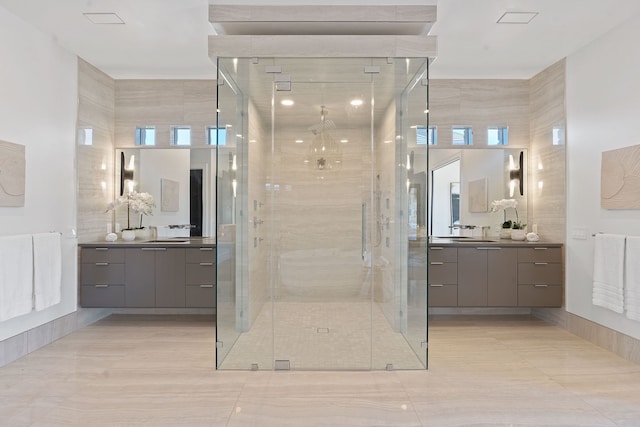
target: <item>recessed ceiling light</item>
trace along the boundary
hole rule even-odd
[[[297,139],[296,138],[295,143],[300,144],[304,142],[305,141],[301,139]]]
[[[84,16],[94,24],[124,24],[124,21],[115,13],[83,13]]]
[[[348,139],[341,139],[340,142],[343,143],[347,143],[349,142]]]
[[[281,100],[281,105],[286,106],[290,106],[294,105],[294,101],[290,99],[285,99]]]
[[[498,19],[497,23],[506,24],[527,24],[531,22],[538,14],[538,12],[506,12]]]
[[[363,100],[359,99],[353,99],[350,103],[351,105],[356,107],[359,106],[363,105]]]

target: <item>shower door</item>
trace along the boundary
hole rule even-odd
[[[409,146],[416,157],[426,157],[426,146],[417,146],[417,130],[426,128],[426,77],[426,60],[395,58],[250,58],[244,59],[219,59],[219,129],[226,128],[226,146],[218,151],[218,210],[232,199],[235,207],[227,229],[233,230],[235,262],[233,310],[218,311],[217,366],[222,369],[360,370],[383,369],[424,369],[426,365],[426,280],[414,280],[409,264],[409,177]],[[417,247],[422,261],[426,260],[426,245]],[[416,197],[413,189],[413,208],[427,199]],[[227,106],[220,102],[220,93],[226,94]]]

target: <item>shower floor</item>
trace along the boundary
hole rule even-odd
[[[395,332],[387,320],[378,304],[371,305],[370,301],[342,302],[295,302],[285,301],[272,304],[265,304],[249,332],[242,333],[221,365],[220,369],[250,369],[253,364],[257,364],[259,369],[272,369],[274,360],[289,360],[291,370],[385,370],[388,364],[392,364],[394,369],[425,369],[422,364],[401,333]],[[371,336],[371,322],[373,322],[373,336]]]

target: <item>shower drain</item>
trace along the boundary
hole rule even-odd
[[[329,328],[317,328],[317,333],[329,333]]]

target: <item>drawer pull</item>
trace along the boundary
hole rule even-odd
[[[545,284],[535,284],[534,287],[539,288],[546,288],[549,286]]]
[[[441,247],[430,247],[430,250],[442,250],[445,248]]]
[[[109,249],[110,248],[100,247],[96,247],[98,248],[93,248],[97,251],[108,251]]]
[[[213,263],[211,262],[202,262],[198,264],[201,266],[213,266]]]
[[[478,247],[475,249],[480,250],[499,250],[502,248],[498,247]]]
[[[442,284],[430,284],[430,287],[444,287],[444,285]]]
[[[211,247],[202,247],[198,249],[201,251],[213,251],[213,248]]]
[[[110,264],[107,262],[96,262],[95,265],[98,266],[107,266]]]
[[[213,288],[214,285],[208,284],[209,285],[205,284],[199,285],[200,288]]]
[[[546,262],[535,262],[534,265],[548,265],[548,263]]]
[[[148,247],[144,247],[146,248],[141,248],[142,251],[166,251],[167,249],[168,248],[164,248]]]
[[[549,248],[543,247],[536,247],[532,249],[536,250],[546,250]]]
[[[96,287],[94,288],[106,288],[110,286],[107,284],[98,284],[94,286]]]
[[[443,262],[432,262],[429,264],[434,265],[442,265],[445,263]]]

